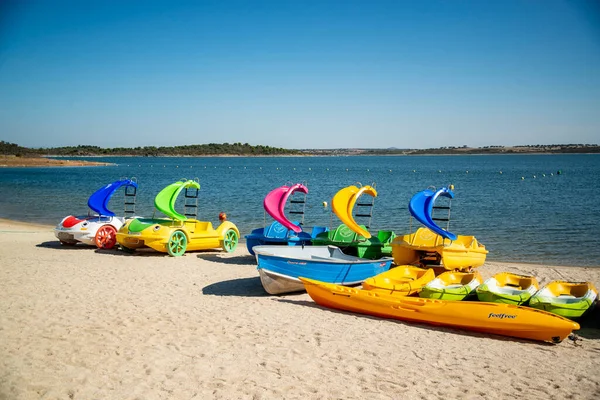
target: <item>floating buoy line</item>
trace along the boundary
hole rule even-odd
[[[557,172],[543,173],[536,173],[528,176],[535,180],[539,177],[551,177],[555,175],[561,175],[562,171],[557,169]],[[348,168],[342,168],[346,172],[367,172],[371,173],[380,171],[369,168],[362,170],[355,170]],[[386,172],[390,174],[395,172],[400,174],[407,172],[417,173],[416,169],[404,171],[400,170],[386,169],[380,172]],[[454,175],[460,171],[444,171],[438,168],[437,173],[440,174],[446,173]],[[213,169],[224,168],[231,170],[236,170],[238,167],[230,166],[222,166],[224,167],[213,166]],[[311,171],[318,172],[319,170],[312,167],[306,167],[306,171]],[[243,165],[242,169],[246,171],[250,171],[253,169]],[[284,171],[286,168],[278,167],[273,167],[277,171]],[[293,171],[301,171],[301,169],[297,167],[289,167]],[[268,171],[268,169],[261,166],[257,169],[263,171]],[[522,175],[519,180],[526,180],[527,175]],[[332,168],[324,168],[324,171],[333,172]],[[139,163],[136,167],[141,168],[146,167]],[[473,171],[465,170],[463,174],[468,174]],[[497,172],[500,175],[504,175],[504,172],[501,170]],[[174,165],[173,168],[180,168],[180,165]],[[205,165],[204,164],[203,169],[207,169],[210,167]],[[123,164],[116,164],[116,166],[126,166]],[[190,165],[189,168],[193,169],[195,165]],[[131,167],[133,166],[127,163],[126,167]],[[149,167],[153,168],[154,164],[150,164]],[[428,173],[434,173],[434,171],[428,171]],[[166,168],[166,164],[161,167]]]

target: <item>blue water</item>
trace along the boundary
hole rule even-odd
[[[375,185],[378,192],[370,231],[384,229],[405,235],[420,225],[409,214],[407,205],[412,195],[431,186],[438,187],[454,184],[456,196],[452,203],[450,230],[456,234],[473,235],[489,250],[488,259],[495,260],[562,265],[600,266],[600,212],[597,199],[597,186],[600,181],[600,155],[566,155],[415,156],[284,157],[107,157],[93,159],[117,164],[107,167],[0,168],[0,217],[55,225],[62,217],[71,214],[87,215],[87,200],[91,193],[106,184],[123,177],[135,177],[139,184],[136,210],[138,215],[153,216],[153,197],[166,185],[183,178],[200,180],[199,218],[218,224],[218,215],[222,210],[244,235],[265,223],[262,200],[270,190],[287,183],[305,182],[309,189],[304,226],[322,225],[337,226],[339,222],[322,203],[330,200],[340,188],[357,183]],[[120,214],[123,208],[123,193],[117,193],[111,201],[110,208]]]

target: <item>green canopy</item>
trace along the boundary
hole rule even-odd
[[[200,185],[197,181],[191,180],[182,180],[169,185],[160,191],[155,198],[154,204],[157,209],[164,214],[173,219],[183,221],[187,220],[186,216],[179,213],[174,209],[178,196],[183,189],[191,188],[200,189]]]

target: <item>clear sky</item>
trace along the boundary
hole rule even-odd
[[[107,147],[165,146],[211,143],[238,142],[289,148],[428,148],[433,147],[573,143],[600,144],[600,3],[596,0],[565,1],[551,0],[440,0],[388,1],[318,0],[232,1],[24,0],[18,1],[0,0],[0,139],[32,148],[86,144]]]

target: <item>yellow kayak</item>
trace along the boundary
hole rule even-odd
[[[418,292],[429,282],[435,278],[435,272],[431,269],[426,269],[408,265],[401,265],[370,278],[366,279],[362,284],[362,289],[390,295],[405,296]]]
[[[579,324],[568,319],[543,311],[525,307],[494,303],[445,301],[410,297],[390,296],[371,291],[351,288],[304,278],[300,278],[311,298],[318,304],[326,307],[386,318],[448,326],[506,336],[556,343],[560,342],[575,330],[579,329]]]

